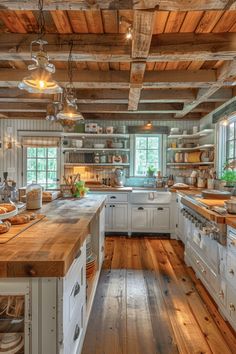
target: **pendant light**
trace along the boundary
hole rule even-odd
[[[38,34],[39,36],[37,40],[31,42],[30,48],[31,56],[31,60],[34,62],[28,66],[28,70],[33,72],[27,77],[23,78],[23,80],[18,84],[18,88],[23,89],[31,93],[37,93],[54,94],[62,92],[62,88],[58,85],[56,81],[52,80],[51,74],[55,73],[55,68],[54,64],[50,63],[47,53],[44,48],[48,41],[42,40],[45,33],[45,21],[43,11],[43,0],[39,0],[38,3],[39,15],[37,20],[38,24]],[[40,48],[34,53],[34,47],[36,45]]]
[[[71,41],[70,44],[70,48],[68,60],[68,81],[69,81],[65,89],[65,91],[64,96],[65,94],[64,105],[63,110],[62,110],[57,114],[57,118],[63,120],[71,120],[73,121],[84,120],[84,118],[80,112],[78,110],[77,103],[76,105],[77,99],[75,96],[75,89],[73,85],[73,64],[72,57],[73,41]]]

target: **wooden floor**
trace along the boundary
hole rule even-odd
[[[195,353],[202,354],[208,353],[221,354],[236,353],[236,339],[235,334],[226,324],[218,312],[212,300],[200,282],[195,277],[193,272],[183,263],[183,248],[180,242],[173,240],[162,240],[146,238],[129,239],[124,237],[107,237],[106,242],[106,256],[89,322],[83,349],[83,354],[157,354]]]

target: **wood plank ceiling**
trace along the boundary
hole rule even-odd
[[[48,42],[47,49],[50,59],[56,66],[55,79],[64,87],[68,81],[67,64],[69,48],[68,42],[73,38],[73,77],[79,108],[85,118],[100,119],[130,119],[141,120],[199,119],[235,96],[236,72],[236,2],[223,0],[195,1],[107,1],[88,1],[76,0],[72,1],[44,2],[46,31],[45,38]],[[30,62],[30,42],[37,38],[37,1],[2,1],[0,7],[0,118],[37,118],[44,119],[47,105],[53,98],[49,95],[33,95],[17,89],[18,82],[27,74],[27,67]],[[133,41],[126,40],[125,34],[131,23],[133,30]]]

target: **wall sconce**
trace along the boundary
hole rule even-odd
[[[220,122],[221,127],[222,126],[226,126],[225,127],[229,124],[228,118],[226,115]]]

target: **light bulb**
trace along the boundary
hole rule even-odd
[[[226,117],[219,123],[223,126],[227,126],[229,122],[228,123],[228,119]]]
[[[44,89],[45,87],[45,81],[43,80],[39,80],[38,84],[39,88],[40,89]]]
[[[129,26],[126,33],[126,39],[128,40],[132,39],[132,28],[133,27]]]

